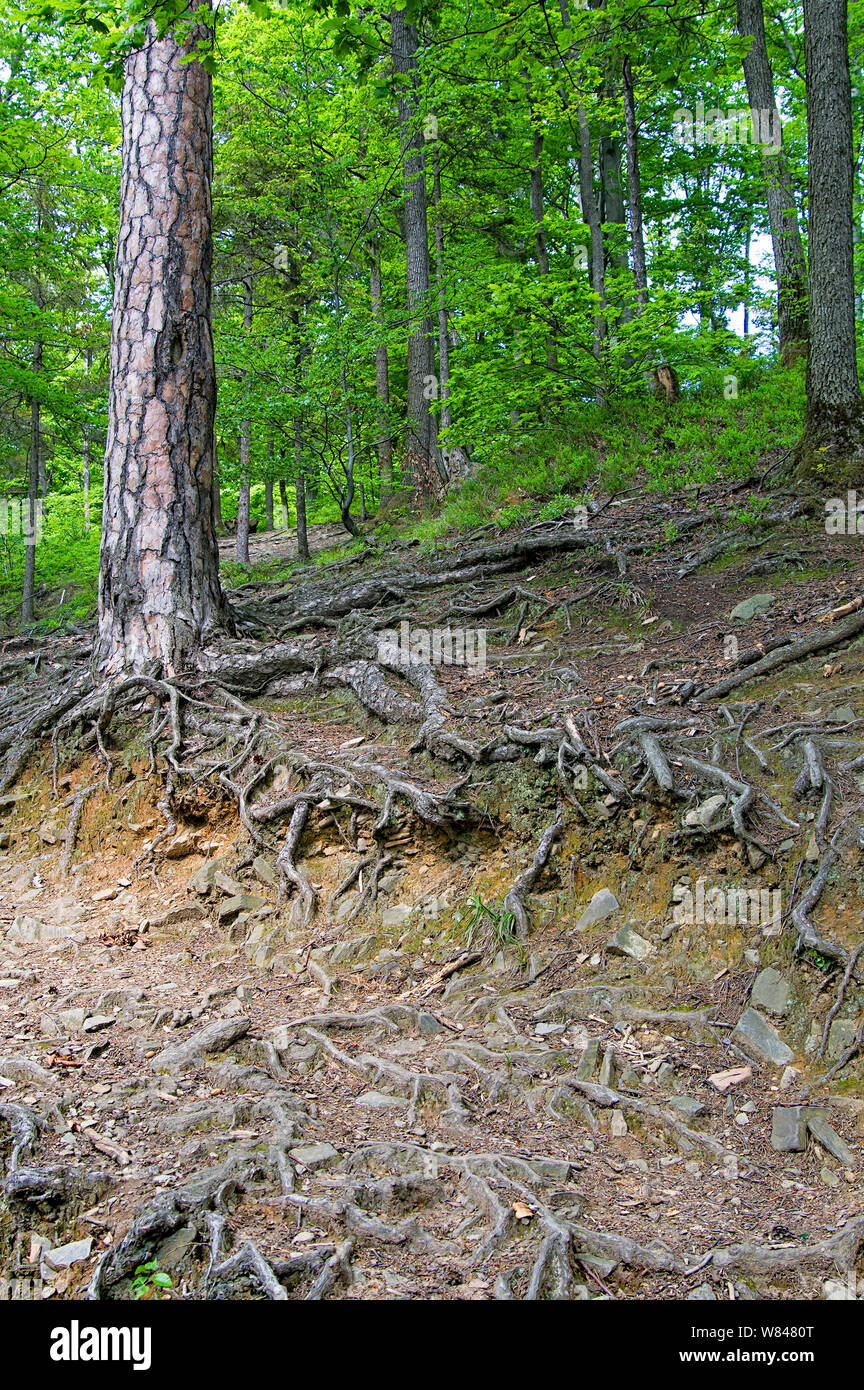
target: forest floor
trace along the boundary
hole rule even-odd
[[[864,807],[864,558],[859,537],[826,535],[823,517],[780,495],[757,518],[741,513],[735,488],[719,486],[664,501],[640,493],[599,500],[584,530],[565,519],[502,536],[489,527],[433,553],[405,544],[235,591],[241,635],[184,697],[188,714],[168,751],[140,730],[161,691],[59,744],[57,765],[43,735],[0,799],[0,1273],[14,1297],[127,1298],[167,1274],[170,1298],[719,1299],[855,1298],[864,1269],[862,859]],[[81,632],[6,645],[9,684],[75,683],[88,640]],[[431,634],[461,623],[470,662],[437,665]],[[238,725],[230,761],[206,765],[231,710]],[[253,537],[253,557],[271,561],[284,538]],[[281,849],[270,833],[280,816],[291,820]],[[405,622],[412,655],[396,649]]]

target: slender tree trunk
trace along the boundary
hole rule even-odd
[[[278,481],[280,504],[282,510],[283,526],[287,529],[289,515],[287,489],[285,479],[280,477]]]
[[[804,435],[798,447],[798,475],[838,491],[864,484],[864,407],[856,370],[855,298],[852,229],[853,201],[853,164],[851,94],[848,53],[846,0],[804,0],[804,20],[809,172],[809,270],[810,344],[807,372],[807,406]]]
[[[392,58],[395,71],[404,79],[399,85],[398,116],[403,165],[407,303],[410,328],[407,349],[407,429],[403,475],[406,487],[415,488],[431,467],[440,472],[436,424],[429,407],[435,380],[431,325],[429,316],[430,288],[424,142],[419,120],[417,52],[418,38],[416,26],[407,23],[404,11],[393,8],[391,12]]]
[[[27,624],[33,621],[35,614],[35,566],[39,511],[41,505],[40,470],[41,446],[41,403],[35,396],[30,402],[30,438],[28,472],[28,504],[25,537],[25,562],[21,613],[22,623]],[[34,342],[32,365],[35,376],[41,374],[43,359],[43,345],[39,339]]]
[[[298,556],[302,563],[309,562],[310,556],[307,532],[305,482],[303,473],[299,468],[296,475],[295,484],[296,527]]]
[[[782,146],[782,129],[775,103],[773,76],[767,51],[762,0],[737,0],[737,26],[741,36],[753,40],[742,62],[751,111],[771,112],[770,121],[781,142],[780,148],[762,149],[762,161],[777,283],[779,346],[781,361],[787,364],[806,350],[808,334],[807,273],[795,202],[794,188],[786,156]]]
[[[251,436],[251,425],[248,410],[241,423],[240,434],[239,463],[240,483],[239,489],[236,540],[236,557],[238,562],[248,567],[249,563],[250,500],[251,482],[250,454]],[[247,269],[243,279],[244,297],[244,327],[247,343],[251,333],[253,318],[253,294],[251,270],[247,260]],[[248,392],[249,372],[246,368],[246,388]]]
[[[630,217],[631,242],[633,255],[633,272],[636,291],[637,313],[641,314],[648,305],[648,283],[644,240],[642,194],[638,144],[638,127],[636,117],[635,97],[630,58],[625,56],[622,67],[625,115],[628,197]]]
[[[99,589],[98,660],[108,672],[157,666],[170,675],[183,668],[212,633],[231,624],[219,582],[218,551],[212,516],[213,425],[215,405],[215,376],[210,318],[211,272],[212,91],[210,75],[197,60],[183,61],[204,30],[194,29],[182,47],[172,34],[160,40],[151,21],[145,45],[126,59],[122,105],[122,165],[119,236],[116,263]]]

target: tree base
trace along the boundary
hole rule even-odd
[[[833,493],[841,493],[850,488],[864,488],[864,399],[852,406],[822,406],[808,408],[804,432],[793,457],[795,479],[800,483]]]

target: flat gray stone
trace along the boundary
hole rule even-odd
[[[779,1152],[794,1152],[803,1151],[806,1147],[807,1123],[801,1106],[779,1106],[774,1108],[772,1115],[771,1147]]]
[[[734,622],[746,622],[767,611],[774,601],[774,594],[763,593],[754,595],[742,601],[731,610],[730,617]]]
[[[768,1021],[755,1009],[750,1007],[743,1013],[731,1035],[732,1041],[755,1060],[769,1063],[775,1066],[784,1066],[794,1060],[794,1053],[780,1037]]]
[[[709,831],[715,828],[726,816],[726,799],[724,795],[718,793],[707,798],[697,806],[686,812],[683,819],[684,825],[690,828]]]
[[[418,1023],[420,1030],[424,1035],[429,1036],[446,1031],[444,1025],[440,1023],[438,1019],[428,1012],[421,1012],[418,1016]]]
[[[708,1283],[703,1283],[693,1290],[687,1296],[686,1301],[717,1301],[717,1296],[712,1287]]]
[[[815,1139],[833,1156],[846,1166],[853,1167],[855,1163],[855,1156],[852,1150],[830,1125],[823,1115],[816,1113],[807,1114],[807,1126]]]
[[[622,926],[607,943],[607,950],[615,953],[622,954],[637,960],[644,960],[655,952],[655,946],[640,935],[631,926]]]
[[[67,1268],[88,1258],[92,1248],[93,1240],[90,1236],[49,1250],[43,1249],[42,1257],[50,1267],[56,1270]]]
[[[93,1014],[86,1017],[83,1024],[83,1032],[88,1033],[97,1032],[112,1026],[116,1023],[116,1019],[114,1015]]]
[[[354,1104],[361,1107],[373,1109],[404,1108],[408,1102],[403,1098],[387,1095],[370,1089],[354,1099]]]
[[[328,1167],[339,1161],[341,1156],[336,1148],[327,1142],[322,1143],[299,1146],[289,1151],[289,1155],[295,1162],[303,1165],[306,1169],[313,1170],[320,1167]]]
[[[603,920],[621,908],[616,896],[605,887],[595,893],[574,927],[576,931],[582,931],[592,924]]]
[[[370,934],[357,938],[352,938],[339,943],[330,955],[329,959],[331,964],[335,965],[358,960],[365,956],[370,955],[377,945],[378,939],[374,935]]]
[[[200,1059],[208,1054],[222,1052],[245,1035],[251,1026],[251,1020],[242,1016],[216,1020],[182,1042],[165,1048],[151,1060],[150,1065],[157,1071],[175,1071],[197,1064]]]
[[[690,1120],[705,1112],[705,1104],[697,1098],[684,1095],[672,1095],[664,1098],[663,1103],[667,1109],[672,1109]]]
[[[751,991],[750,1000],[752,1004],[773,1014],[781,1016],[787,1011],[791,1000],[791,986],[782,974],[771,966],[759,972]]]
[[[220,921],[225,922],[237,916],[242,912],[253,912],[268,905],[266,900],[250,893],[242,892],[232,897],[226,898],[220,905],[218,914]]]
[[[857,1033],[857,1026],[855,1020],[843,1019],[835,1019],[830,1028],[826,1052],[829,1059],[836,1060],[851,1046]]]

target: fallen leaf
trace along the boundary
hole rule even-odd
[[[531,1207],[523,1201],[517,1200],[511,1205],[517,1220],[527,1219],[532,1217],[534,1213]]]

